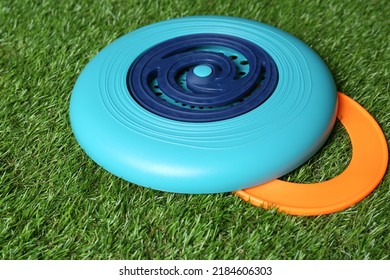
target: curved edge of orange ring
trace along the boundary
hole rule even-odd
[[[293,215],[301,215],[310,216],[333,213],[342,210],[351,206],[363,199],[373,191],[381,181],[387,170],[388,158],[388,149],[386,139],[381,129],[373,117],[361,106],[351,98],[339,92],[338,95],[338,111],[337,116],[348,132],[352,145],[352,158],[347,168],[339,175],[327,181],[310,184],[304,184],[294,183],[278,180],[274,180],[264,184],[246,189],[233,192],[238,196],[256,206],[262,207],[266,209],[275,208],[282,212]]]

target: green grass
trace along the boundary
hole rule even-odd
[[[316,217],[296,217],[256,208],[229,193],[212,195],[183,195],[160,192],[136,186],[115,177],[92,162],[79,147],[71,131],[68,112],[70,95],[77,76],[89,60],[102,48],[118,37],[139,27],[169,18],[205,14],[238,16],[265,22],[291,33],[304,41],[319,53],[330,67],[339,89],[363,105],[378,121],[387,136],[390,140],[390,51],[389,42],[390,26],[388,1],[261,1],[254,0],[214,1],[27,1],[1,0],[0,5],[0,259],[390,259],[390,231],[389,227],[390,199],[390,178],[388,174],[373,193],[355,206],[334,214]],[[284,177],[289,180],[300,182],[318,181],[333,177],[347,166],[351,152],[349,138],[339,124],[325,148],[299,169]]]

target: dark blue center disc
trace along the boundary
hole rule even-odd
[[[193,122],[206,122],[222,120],[232,118],[249,112],[263,103],[273,94],[278,82],[278,72],[274,60],[261,48],[257,45],[241,38],[228,35],[206,33],[182,36],[164,41],[148,49],[137,58],[129,69],[127,77],[127,85],[131,95],[143,108],[160,116],[175,120]]]

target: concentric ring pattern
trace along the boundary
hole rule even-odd
[[[241,115],[259,106],[271,96],[277,84],[278,76],[276,66],[271,57],[258,46],[246,40],[237,37],[212,33],[213,34],[197,34],[178,37],[159,43],[142,54],[137,59],[130,67],[127,80],[130,93],[137,102],[146,109],[161,116],[182,121],[199,122],[223,120]]]

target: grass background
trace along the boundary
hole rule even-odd
[[[338,213],[316,217],[296,217],[256,208],[229,193],[212,195],[183,195],[160,192],[136,186],[115,177],[92,162],[79,147],[70,128],[68,111],[70,94],[77,77],[85,65],[100,50],[118,37],[139,27],[170,18],[205,14],[238,16],[264,22],[280,28],[298,37],[319,53],[330,67],[339,89],[359,102],[376,118],[390,140],[390,52],[389,45],[390,23],[390,5],[388,1],[254,1],[250,0],[222,1],[91,1],[27,1],[1,0],[0,5],[0,259],[390,259],[389,215],[390,211],[390,176],[386,175],[380,186],[368,197],[356,205]],[[348,164],[351,154],[349,138],[339,123],[326,146],[306,164],[283,178],[294,182],[309,182],[325,180],[341,172]]]

